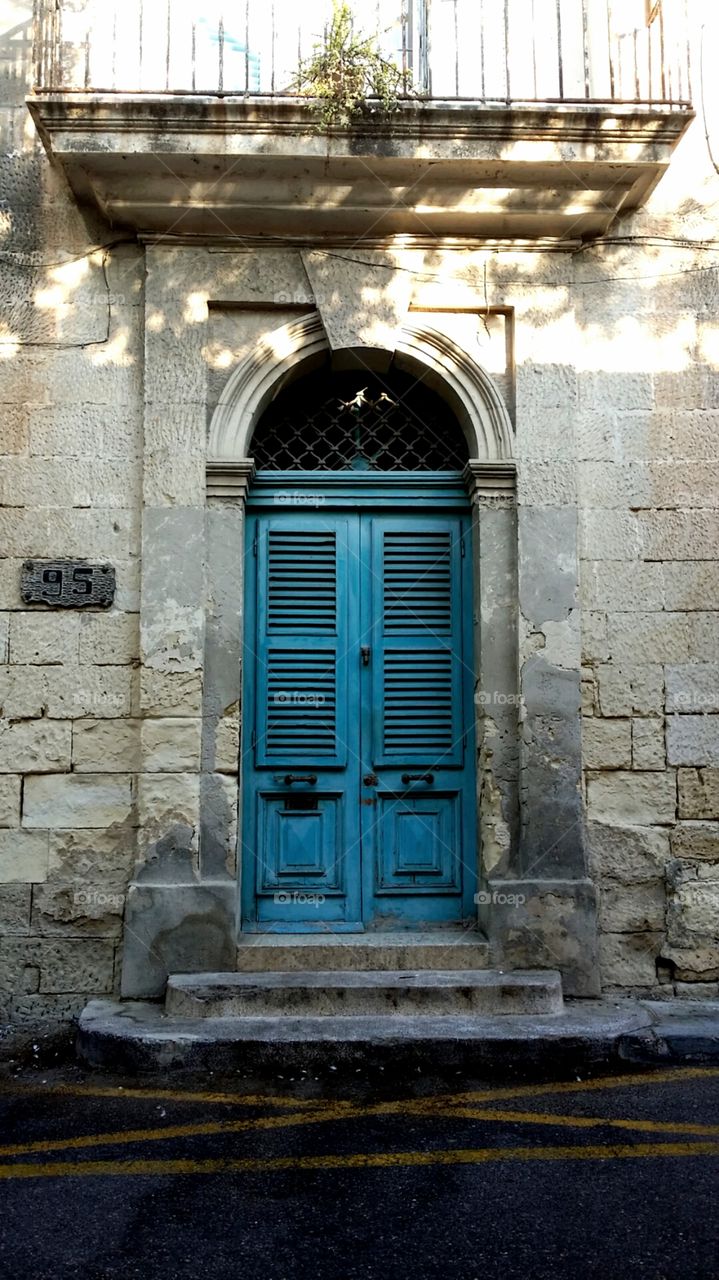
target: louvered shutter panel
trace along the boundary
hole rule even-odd
[[[258,521],[258,600],[257,763],[299,769],[315,765],[342,765],[346,758],[346,663],[340,637],[346,610],[346,522],[298,515],[296,521],[267,519]]]
[[[399,767],[416,764],[439,767],[458,765],[462,762],[461,720],[462,678],[455,655],[461,654],[461,626],[460,523],[452,520],[428,519],[423,527],[404,525],[399,518],[375,520],[373,534],[373,559],[377,593],[381,596],[381,616],[377,625],[376,646],[375,698],[381,710],[375,752],[376,763]]]

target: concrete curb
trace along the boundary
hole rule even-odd
[[[622,1060],[639,1064],[682,1063],[719,1063],[719,1002],[662,1001],[645,1001],[636,1002],[648,1013],[651,1020],[648,1028],[623,1035],[618,1040],[618,1050]]]
[[[524,1072],[605,1069],[626,1059],[622,1047],[636,1054],[646,1042],[652,1054],[644,1060],[655,1060],[651,1012],[636,1002],[575,1001],[560,1015],[505,1015],[493,1017],[368,1016],[342,1017],[183,1018],[166,1016],[160,1004],[93,1000],[80,1017],[77,1041],[79,1061],[91,1068],[135,1073],[181,1071],[245,1071],[260,1075],[269,1071],[377,1069],[394,1074],[449,1071],[510,1076]]]

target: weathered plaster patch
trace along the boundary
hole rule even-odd
[[[499,871],[506,873],[511,844],[511,833],[503,815],[502,794],[495,780],[493,769],[493,752],[484,742],[480,755],[481,784],[480,791],[480,821],[482,870],[487,877]]]
[[[190,608],[170,599],[161,606],[153,607],[150,617],[143,617],[142,630],[144,666],[167,673],[188,673],[202,668],[202,646],[205,617],[203,608]]]

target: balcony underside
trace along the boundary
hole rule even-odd
[[[401,235],[420,242],[447,236],[496,240],[556,240],[567,246],[604,234],[618,215],[641,206],[667,166],[673,149],[692,116],[691,110],[659,104],[545,104],[479,105],[462,101],[408,103],[393,117],[328,137],[315,129],[311,106],[297,99],[232,99],[72,94],[37,96],[28,103],[50,156],[62,166],[79,201],[98,205],[113,226],[150,234],[225,239],[237,236],[311,240],[326,237],[372,240]]]

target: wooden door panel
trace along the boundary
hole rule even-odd
[[[246,705],[252,725],[244,775],[244,840],[253,874],[244,878],[243,909],[245,928],[263,924],[277,930],[311,931],[328,925],[361,927],[359,860],[359,746],[356,714],[350,731],[350,708],[358,697],[359,620],[356,588],[358,517],[287,512],[279,516],[249,517],[255,574],[248,596],[248,635],[253,620],[254,647],[247,655]],[[358,739],[350,743],[349,731]]]
[[[460,516],[439,517],[410,514],[373,518],[365,539],[372,570],[368,624],[371,636],[371,694],[365,718],[369,776],[378,778],[373,800],[364,807],[363,848],[366,919],[384,927],[412,927],[457,923],[472,916],[476,870],[471,670],[465,658],[471,647],[471,585],[466,554],[467,522]]]

